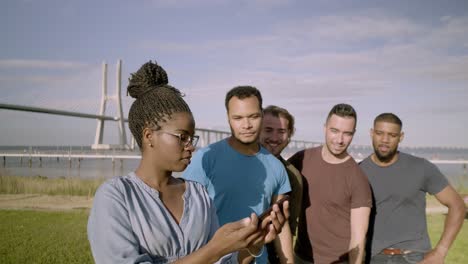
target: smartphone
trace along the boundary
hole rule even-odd
[[[257,217],[259,218],[258,225],[260,226],[262,221],[270,214],[273,209],[273,205],[276,204],[277,204],[282,212],[283,208],[283,202],[289,200],[289,195],[284,195],[284,197],[277,201],[271,206],[267,209],[260,215]]]

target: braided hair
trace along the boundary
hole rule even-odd
[[[150,128],[157,130],[161,128],[160,124],[169,120],[173,113],[186,112],[191,114],[191,110],[183,98],[183,94],[176,88],[168,85],[168,77],[166,71],[155,62],[150,61],[142,65],[139,70],[131,75],[127,89],[127,93],[132,97],[136,99],[131,106],[128,115],[130,130],[141,150],[142,143],[143,129]]]

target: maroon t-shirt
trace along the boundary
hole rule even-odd
[[[301,258],[310,261],[314,260],[316,264],[327,264],[348,259],[348,249],[351,235],[350,226],[351,208],[372,207],[372,199],[370,187],[367,178],[352,157],[340,164],[330,164],[323,160],[321,153],[322,146],[298,152],[288,160],[304,175],[303,214],[300,221],[295,251]]]

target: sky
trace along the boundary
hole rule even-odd
[[[133,99],[126,96],[127,78],[148,60],[156,61],[167,71],[170,84],[182,91],[195,116],[197,127],[229,131],[223,100],[227,91],[238,85],[253,85],[262,92],[265,106],[272,104],[287,108],[296,117],[296,133],[293,139],[322,142],[324,138],[323,127],[326,116],[334,104],[349,102],[358,112],[358,122],[353,144],[370,145],[369,130],[376,115],[392,111],[402,119],[405,136],[402,146],[425,146],[468,147],[468,1],[406,0],[339,1],[333,0],[300,1],[288,0],[142,0],[130,1],[112,0],[104,1],[40,0],[2,0],[0,6],[0,103],[25,105],[97,114],[100,106],[103,61],[108,64],[108,89],[111,97],[115,92],[117,60],[122,60],[122,93],[125,116]],[[95,139],[96,120],[0,110],[0,145],[91,145]],[[118,143],[115,123],[107,122],[105,126],[105,143]],[[116,115],[116,103],[108,102],[106,115]]]

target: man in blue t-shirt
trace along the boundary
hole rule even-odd
[[[391,113],[383,113],[375,118],[371,135],[374,152],[359,164],[367,176],[372,188],[375,205],[371,214],[371,219],[368,233],[369,239],[368,245],[370,249],[367,253],[369,263],[443,263],[449,248],[456,237],[463,223],[465,214],[465,206],[459,195],[450,185],[445,177],[436,166],[425,159],[417,157],[398,151],[398,145],[403,140],[402,123],[399,117]],[[427,230],[426,219],[426,193],[434,195],[438,201],[448,207],[448,211],[443,232],[436,246],[432,249]]]
[[[225,104],[232,135],[228,138],[210,145],[197,151],[192,159],[191,163],[184,173],[183,178],[200,182],[206,187],[210,196],[215,202],[220,225],[247,217],[253,212],[259,215],[276,201],[282,198],[284,194],[291,190],[286,170],[280,161],[257,142],[261,131],[262,117],[262,98],[260,92],[253,86],[239,86],[230,90],[226,95]],[[289,225],[287,221],[275,241],[275,246],[282,263],[293,263],[292,240]],[[257,255],[256,263],[267,263],[267,254],[263,246],[259,244],[259,252],[248,252],[252,255]]]

